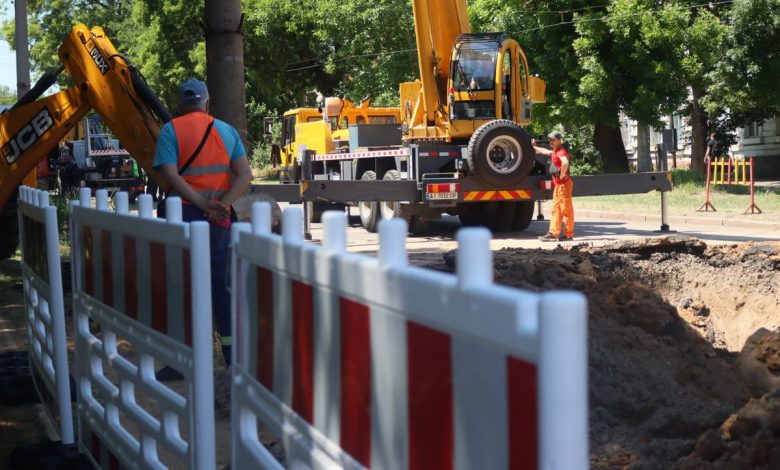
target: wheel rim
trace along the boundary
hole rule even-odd
[[[522,148],[519,142],[513,137],[506,135],[495,137],[489,144],[486,153],[486,161],[492,171],[501,174],[509,174],[516,170],[520,165],[522,158]]]
[[[369,218],[370,217],[371,209],[371,202],[370,202],[362,201],[364,202],[359,202],[358,206],[361,219],[365,220]]]
[[[395,217],[396,210],[395,210],[397,202],[391,201],[384,201],[379,203],[380,207],[380,214],[383,219],[391,219]]]

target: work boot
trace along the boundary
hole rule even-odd
[[[549,233],[545,234],[545,235],[538,237],[539,240],[545,242],[553,242],[558,240],[558,238]]]
[[[573,241],[573,237],[561,236],[558,239],[559,242],[562,242]]]

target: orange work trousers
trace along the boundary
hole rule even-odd
[[[562,222],[565,222],[565,236],[571,238],[574,236],[574,211],[572,199],[573,182],[570,178],[560,184],[556,184],[553,193],[553,201],[552,212],[549,230],[549,234],[556,238],[560,236]]]

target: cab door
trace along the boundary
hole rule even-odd
[[[519,75],[518,68],[518,53],[519,47],[515,41],[511,40],[504,41],[498,55],[498,67],[496,79],[496,90],[495,99],[496,117],[500,119],[506,119],[518,122],[518,113],[519,105],[524,88]]]

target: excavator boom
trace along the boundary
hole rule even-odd
[[[15,214],[11,202],[18,186],[27,179],[38,162],[43,159],[90,110],[94,109],[132,155],[164,191],[168,185],[152,167],[156,142],[162,123],[171,120],[168,112],[148,87],[139,73],[126,58],[118,52],[100,27],[90,29],[79,23],[71,31],[59,49],[58,55],[63,67],[53,74],[46,74],[30,92],[19,100],[13,108],[0,115],[0,221],[3,225],[0,229],[0,257],[12,253],[16,242],[6,233],[15,231]],[[46,98],[38,99],[54,82],[63,68],[73,79],[76,85]]]

